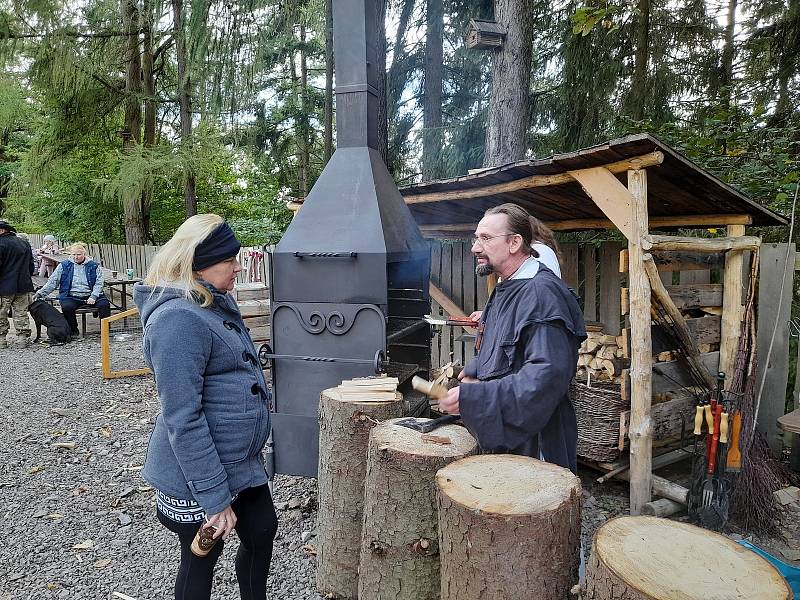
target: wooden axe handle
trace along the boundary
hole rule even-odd
[[[443,386],[437,384],[429,381],[415,375],[412,380],[412,387],[416,390],[432,398],[440,398],[447,395],[448,389]]]

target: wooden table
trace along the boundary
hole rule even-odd
[[[109,287],[109,299],[113,302],[113,292],[116,290],[121,294],[121,302],[120,307],[123,312],[127,309],[127,297],[128,299],[127,287],[132,286],[136,283],[141,282],[142,278],[129,278],[125,277],[109,278],[105,279],[105,286]],[[112,272],[109,269],[104,269],[108,273]]]

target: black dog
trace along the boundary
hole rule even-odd
[[[69,325],[62,313],[46,301],[41,299],[33,301],[28,307],[28,311],[33,318],[36,326],[36,337],[33,342],[37,342],[40,339],[42,326],[46,327],[50,345],[56,344],[61,345],[71,341],[71,334]]]

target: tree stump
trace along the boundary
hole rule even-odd
[[[564,468],[528,457],[509,455],[482,455],[459,460],[440,470],[437,477],[442,600],[466,600],[492,598],[507,600],[564,600],[578,579],[581,514],[581,486],[579,478]]]
[[[366,600],[390,599],[395,600],[439,600],[440,582],[435,476],[439,469],[452,462],[477,451],[477,442],[466,429],[457,425],[444,426],[427,435],[388,421],[375,427],[370,434],[365,490],[364,515],[359,576],[359,598]]]
[[[338,598],[355,599],[358,593],[358,572],[363,510],[364,485],[369,431],[380,421],[401,416],[403,412],[402,395],[398,393],[393,402],[342,402],[336,388],[322,391],[320,403],[320,420],[318,488],[317,545],[317,587],[320,594]]]
[[[639,516],[615,518],[602,525],[595,533],[591,554],[587,567],[584,599],[595,600],[731,600],[735,599],[764,600],[790,600],[792,594],[787,584],[772,565],[750,550],[719,534],[687,524],[654,517]]]

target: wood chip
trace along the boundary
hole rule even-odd
[[[115,591],[111,593],[114,597],[119,598],[122,600],[137,600],[137,599],[133,597],[120,592]]]
[[[421,436],[421,440],[426,443],[431,443],[441,445],[448,445],[452,444],[451,438],[445,436],[441,436],[430,434],[424,434]]]

